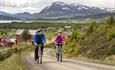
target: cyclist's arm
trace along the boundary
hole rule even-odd
[[[46,44],[46,38],[44,34],[43,38],[43,42],[45,46]]]
[[[65,44],[65,37],[63,35],[62,40],[62,44]]]
[[[35,47],[37,44],[36,40],[37,40],[36,34],[34,37],[34,43]]]
[[[57,44],[57,35],[54,40],[54,43]]]

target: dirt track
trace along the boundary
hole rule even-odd
[[[48,56],[47,53],[49,50],[47,49],[46,48],[43,56],[43,64],[38,64],[34,62],[34,56],[33,58],[34,53],[32,51],[32,53],[28,55],[23,58],[25,63],[25,65],[26,63],[29,69],[30,70],[115,70],[115,66],[101,65],[103,64],[90,63],[82,61],[75,60],[69,59],[63,59],[63,62],[61,63],[57,62],[55,58],[56,57]]]

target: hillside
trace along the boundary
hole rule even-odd
[[[20,20],[18,19],[13,17],[2,15],[0,15],[0,20]]]
[[[95,23],[90,24],[87,29],[88,30],[84,31],[81,35],[77,30],[75,33],[75,30],[72,36],[69,43],[64,47],[64,50],[65,54],[66,54],[70,56],[84,57],[92,59],[96,59],[106,61],[106,62],[109,61],[112,63],[115,63],[112,61],[115,61],[115,30],[114,32],[115,28],[115,21],[112,16],[111,18],[106,21],[108,22],[103,23],[98,26],[95,26]]]
[[[100,14],[94,15],[82,16],[75,16],[71,19],[77,18],[78,19],[84,19],[88,18],[93,19],[101,19],[106,17],[110,17],[112,14],[114,18],[115,17],[115,13],[102,13]]]
[[[70,18],[74,16],[84,16],[95,15],[105,13],[109,13],[110,11],[105,8],[101,9],[103,8],[93,7],[91,7],[79,4],[67,4],[62,2],[56,1],[58,2],[53,2],[51,6],[48,6],[43,9],[39,14],[40,15],[45,17],[49,17],[62,18]]]

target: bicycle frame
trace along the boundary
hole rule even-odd
[[[57,60],[58,62],[62,62],[62,46],[61,45],[63,44],[58,45],[60,46],[57,46],[56,52],[57,50],[56,54]]]

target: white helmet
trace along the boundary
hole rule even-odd
[[[37,31],[37,33],[44,31],[43,30],[39,28]]]

